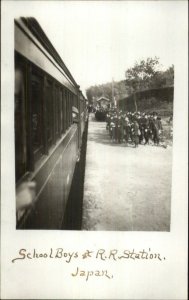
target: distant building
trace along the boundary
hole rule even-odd
[[[101,97],[97,99],[97,107],[102,107],[100,108],[106,109],[110,107],[110,103],[111,103],[110,99],[107,98],[103,96],[101,96]]]

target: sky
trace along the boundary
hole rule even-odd
[[[81,1],[8,1],[3,9],[3,14],[7,11],[11,11],[15,18],[22,16],[31,16],[36,18],[65,63],[84,93],[88,86],[109,82],[113,79],[116,81],[125,79],[125,72],[128,68],[133,66],[135,62],[148,57],[159,57],[163,70],[174,64],[177,55],[178,47],[179,35],[186,35],[187,25],[187,19],[183,18],[187,5],[187,1]]]

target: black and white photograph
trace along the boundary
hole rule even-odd
[[[83,12],[78,18],[78,27],[70,26],[61,15],[65,13],[63,8],[53,15],[50,24],[43,12],[38,11],[36,17],[21,16],[15,20],[15,50],[14,54],[15,64],[15,172],[17,229],[41,229],[149,231],[171,231],[171,194],[174,99],[174,63],[173,40],[169,32],[170,28],[165,26],[165,20],[170,26],[174,20],[171,15],[160,12],[161,22],[150,3],[140,11],[134,3],[118,3],[124,9],[118,13],[112,13],[112,5],[119,9],[114,3],[107,4],[106,14],[97,6],[92,3],[86,5],[90,9],[94,6],[95,21]],[[147,18],[143,13],[145,9],[150,11]],[[148,26],[153,20],[154,26]],[[76,63],[69,64],[71,59]]]
[[[186,197],[187,183],[187,75],[187,1],[41,1],[3,1],[2,8],[2,173],[2,239],[4,243],[2,250],[3,263],[2,268],[9,278],[18,277],[14,283],[12,292],[8,291],[8,284],[4,275],[2,292],[3,298],[26,299],[87,299],[186,299],[186,247],[187,201]],[[32,284],[19,289],[18,284],[26,277]],[[174,291],[177,270],[180,276]],[[62,289],[61,279],[69,285]],[[165,285],[165,278],[169,277],[170,284]],[[134,291],[135,284],[139,284],[138,292]],[[174,256],[182,252],[182,258]],[[139,276],[144,278],[140,284]],[[40,271],[43,278],[39,280]],[[124,285],[125,277],[129,278]]]

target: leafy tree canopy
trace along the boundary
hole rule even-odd
[[[159,62],[159,57],[154,57],[156,58],[148,58],[135,63],[134,67],[127,69],[125,73],[126,80],[125,82],[130,94],[136,91],[141,90],[153,88],[159,88],[168,85],[173,85],[174,79],[174,68],[172,65],[168,70],[164,71],[161,71],[161,66]]]
[[[137,91],[148,89],[164,87],[165,86],[169,86],[174,84],[174,66],[169,67],[166,71],[162,71],[158,56],[153,58],[149,58],[141,60],[135,63],[133,67],[126,70],[125,75],[125,80],[118,81],[113,83],[113,87],[111,82],[105,84],[97,85],[89,87],[86,91],[87,98],[90,103],[95,103],[98,98],[102,96],[106,97],[113,101],[113,95],[117,99],[122,99]],[[112,88],[114,89],[112,93]]]

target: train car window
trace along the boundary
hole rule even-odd
[[[53,87],[52,82],[48,81],[47,82],[45,90],[46,108],[46,122],[47,138],[47,142],[48,146],[52,145],[53,139],[53,104]]]
[[[60,103],[60,132],[63,133],[64,129],[64,116],[63,101],[63,92],[64,91],[60,90],[60,101],[59,99]]]
[[[69,92],[69,116],[70,126],[72,123],[72,96]]]
[[[70,94],[70,124],[72,124],[72,113],[73,99],[73,94]]]
[[[66,94],[67,94],[66,98],[67,108],[67,128],[69,128],[70,124],[69,111],[69,93],[68,90]]]
[[[31,89],[31,94],[32,114],[31,118],[32,126],[32,140],[34,155],[34,159],[36,160],[42,155],[44,151],[43,142],[43,115],[42,94],[42,78],[35,74],[32,74]]]
[[[15,158],[16,182],[23,176],[26,171],[27,158],[26,139],[26,112],[25,81],[25,71],[24,66],[20,65],[16,65],[15,68],[15,116],[14,120],[15,130]]]
[[[55,99],[54,103],[55,109],[55,116],[54,114],[55,120],[54,118],[55,124],[55,134],[56,140],[58,139],[59,135],[59,116],[60,112],[59,105],[60,107],[59,98],[59,90],[57,86],[55,86]]]
[[[62,103],[61,90],[59,86],[58,88],[58,134],[60,138],[61,134],[61,116],[62,108],[61,110]]]
[[[66,123],[66,92],[64,88],[63,91],[63,131],[65,132],[67,128]]]
[[[79,108],[79,103],[78,98],[79,97],[75,96],[76,100],[76,107]]]
[[[77,96],[74,95],[74,105],[77,109],[78,107]]]
[[[68,96],[69,98],[68,91],[66,91],[66,92],[66,127],[69,128],[69,101]]]
[[[83,110],[83,102],[84,101],[80,100],[80,104],[81,110],[80,110],[82,114]]]
[[[78,109],[74,106],[72,106],[72,117],[73,123],[78,123],[79,121],[78,117],[79,113]]]
[[[81,114],[83,111],[83,100],[80,100]]]
[[[67,96],[67,92],[65,89],[65,97],[66,111],[66,130],[67,130],[69,126],[68,123],[68,101]]]
[[[64,88],[64,99],[63,103],[64,107],[64,131],[68,130],[67,129],[67,122],[66,109],[67,109],[66,104],[66,91]]]
[[[76,106],[75,103],[76,105],[75,100],[75,95],[72,95],[72,106],[76,107]]]

